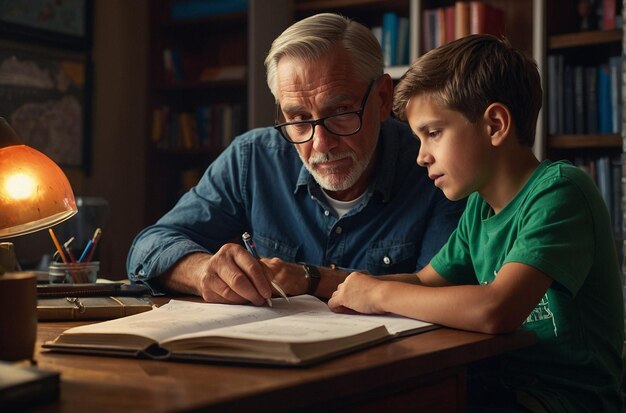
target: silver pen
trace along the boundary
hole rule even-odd
[[[242,239],[246,248],[251,255],[256,259],[260,259],[253,242],[251,236],[247,231],[242,234]],[[271,280],[270,282],[273,288],[289,303],[289,299],[285,293],[279,285],[275,281]],[[268,297],[267,302],[270,307],[273,305],[271,301]]]

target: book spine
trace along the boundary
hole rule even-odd
[[[432,10],[428,9],[423,11],[422,16],[422,34],[423,42],[422,47],[425,52],[432,50],[434,42],[433,39],[433,28],[431,28],[432,22],[431,18]]]
[[[603,30],[610,30],[616,28],[616,17],[617,5],[616,0],[602,0],[602,24],[601,26]]]
[[[460,39],[458,38],[464,37],[470,34],[470,16],[469,3],[465,1],[457,1],[454,6],[455,10],[455,39]]]
[[[436,37],[437,41],[436,42],[436,47],[440,47],[446,43],[446,29],[445,12],[445,8],[437,8],[435,10],[436,28],[437,26]]]
[[[609,59],[610,75],[611,105],[612,133],[620,133],[622,120],[622,72],[623,74],[622,65],[623,60],[621,56],[614,56]]]
[[[470,1],[469,5],[470,9],[470,34],[477,34],[484,33],[485,29],[486,11],[486,5],[481,1]]]
[[[589,134],[598,134],[598,118],[597,95],[597,68],[592,66],[585,68],[585,82],[587,109],[587,120],[586,124],[587,128],[586,132]]]
[[[396,13],[392,12],[385,12],[383,16],[382,37],[383,41],[383,53],[385,66],[389,67],[397,64],[397,58],[396,54],[397,46],[398,22],[398,17]]]
[[[557,65],[558,55],[548,55],[547,59],[548,75],[548,127],[548,132],[551,136],[559,133],[558,122],[558,108],[557,85],[558,81],[557,74]]]
[[[172,2],[170,9],[170,14],[172,21],[180,20],[195,19],[208,16],[246,11],[248,7],[248,0],[230,0],[226,1],[216,0],[187,0]]]
[[[579,134],[585,134],[585,122],[586,115],[585,111],[584,80],[584,70],[582,66],[578,65],[573,68],[574,86],[574,133]]]
[[[574,114],[575,110],[574,105],[574,81],[573,70],[571,66],[565,64],[564,69],[564,81],[563,85],[564,91],[564,123],[563,134],[574,134]]]
[[[456,27],[455,18],[455,6],[449,6],[445,8],[445,43],[449,43],[455,39],[455,31]]]
[[[409,39],[410,23],[408,17],[398,17],[397,49],[396,52],[396,65],[409,65]]]
[[[558,55],[557,60],[557,111],[558,133],[564,133],[565,127],[565,87],[564,70],[564,55]]]
[[[599,120],[598,125],[598,132],[602,134],[608,134],[612,132],[612,125],[611,90],[610,71],[607,64],[603,64],[598,67],[598,81],[597,85],[598,91],[598,104],[597,102]]]

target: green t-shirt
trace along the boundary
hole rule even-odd
[[[523,323],[523,327],[536,333],[539,342],[532,347],[506,354],[502,360],[500,376],[503,385],[528,392],[556,412],[621,412],[620,386],[622,375],[622,350],[624,334],[624,310],[620,271],[608,211],[594,183],[586,173],[568,163],[543,161],[522,189],[509,204],[496,215],[488,204],[476,193],[471,195],[457,229],[431,263],[435,270],[451,284],[480,284],[492,282],[503,265],[510,262],[524,263],[542,271],[554,280],[542,299]]]

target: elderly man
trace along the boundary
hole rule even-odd
[[[273,43],[266,60],[268,84],[276,100],[276,118],[274,127],[253,130],[238,137],[209,167],[197,185],[182,197],[174,208],[153,225],[143,230],[134,241],[127,262],[129,279],[150,285],[156,292],[178,292],[198,295],[208,302],[264,304],[272,294],[272,279],[289,295],[308,293],[328,298],[351,270],[358,269],[374,275],[417,271],[427,264],[453,231],[464,207],[464,202],[449,202],[427,177],[427,170],[415,164],[419,145],[407,126],[390,118],[394,82],[383,71],[383,59],[379,44],[367,28],[342,16],[325,13],[301,20],[285,30]],[[238,242],[244,232],[250,233],[261,259],[256,259]]]

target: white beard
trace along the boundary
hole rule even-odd
[[[373,145],[369,152],[359,161],[354,153],[350,151],[339,153],[333,153],[312,155],[307,161],[300,156],[306,168],[312,175],[316,181],[324,190],[331,191],[343,191],[348,189],[355,185],[358,180],[362,175],[368,166],[375,153],[376,145]],[[332,161],[345,158],[351,158],[354,164],[347,174],[339,176],[335,174],[321,174],[315,169],[315,165],[319,163]]]

